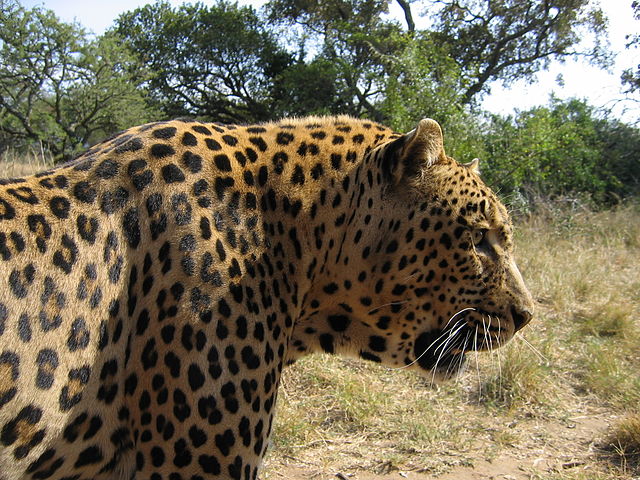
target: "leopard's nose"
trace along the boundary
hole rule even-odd
[[[532,309],[526,308],[520,309],[512,305],[511,310],[511,315],[513,320],[514,326],[514,331],[518,331],[531,321],[532,316],[533,318],[533,313]]]

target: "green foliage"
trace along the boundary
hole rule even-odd
[[[115,30],[138,57],[139,61],[156,73],[148,82],[152,98],[167,116],[193,115],[223,122],[247,122],[265,120],[271,117],[275,80],[291,62],[291,56],[278,45],[273,34],[265,28],[253,9],[221,1],[209,7],[202,4],[183,4],[175,8],[166,2],[160,1],[121,15],[117,20]]]
[[[463,111],[460,94],[462,88],[460,70],[454,61],[448,56],[447,47],[436,43],[431,36],[418,33],[411,36],[401,34],[402,48],[397,54],[386,56],[383,60],[390,75],[385,85],[384,98],[380,107],[389,124],[401,131],[408,131],[415,128],[416,120],[425,117],[443,119],[444,128],[454,123],[453,119],[461,115]]]
[[[619,196],[637,194],[640,186],[637,172],[640,168],[640,134],[638,130],[618,122],[599,117],[594,109],[583,101],[574,99],[564,102],[553,100],[550,106],[537,107],[519,114],[514,118],[492,117],[487,126],[484,148],[488,156],[483,166],[483,173],[490,184],[504,193],[511,193],[523,189],[546,195],[565,195],[572,192],[588,192],[598,202],[617,202]]]
[[[421,117],[437,118],[446,132],[448,153],[463,161],[479,157],[484,159],[483,168],[488,181],[504,193],[522,193],[523,189],[549,195],[580,191],[590,192],[597,201],[607,201],[631,193],[635,176],[634,129],[624,131],[626,126],[601,119],[592,108],[580,101],[559,102],[518,114],[515,118],[485,117],[469,108],[492,81],[512,82],[517,79],[530,79],[553,60],[581,54],[602,67],[610,61],[606,48],[606,19],[600,9],[588,0],[475,0],[433,0],[418,2],[398,1],[405,14],[407,29],[384,15],[390,0],[332,0],[328,2],[272,0],[265,9],[270,20],[286,27],[286,39],[299,50],[296,68],[282,75],[279,112],[340,112],[372,118],[386,123],[400,131],[411,130]],[[433,22],[428,30],[416,30],[411,11],[418,4],[431,7]],[[586,31],[592,34],[593,42],[587,48],[581,40]],[[300,110],[283,107],[292,103],[301,106]]]
[[[332,69],[333,83],[324,85],[333,89],[332,102],[324,107],[329,111],[338,111],[356,116],[363,116],[380,121],[388,120],[381,108],[387,81],[392,77],[389,59],[401,53],[406,44],[399,24],[383,16],[388,10],[388,0],[334,0],[326,2],[287,0],[273,0],[266,5],[267,18],[285,31],[285,37],[290,44],[297,46],[301,60],[313,64],[319,61],[323,64],[330,65]]]
[[[290,116],[314,114],[318,115],[339,114],[345,111],[339,97],[337,86],[337,69],[335,64],[325,59],[320,58],[308,63],[302,62],[296,62],[286,69],[278,78],[274,88],[274,110],[278,116]]]
[[[615,119],[604,119],[596,124],[596,129],[600,142],[600,149],[603,168],[603,174],[608,178],[606,188],[607,194],[622,197],[636,196],[640,195],[640,129],[633,127]]]
[[[20,147],[41,144],[59,158],[68,157],[91,141],[145,120],[150,116],[143,93],[133,78],[144,78],[144,71],[114,35],[91,40],[78,25],[60,22],[52,12],[38,8],[27,10],[14,2],[2,2],[0,14],[0,131],[4,137],[10,137],[14,146]]]

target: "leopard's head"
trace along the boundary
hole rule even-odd
[[[445,154],[441,128],[435,121],[425,119],[411,132],[373,150],[354,174],[356,185],[360,185],[359,206],[345,232],[335,231],[336,237],[346,235],[341,259],[348,258],[348,263],[326,267],[327,279],[338,288],[328,294],[321,284],[308,298],[317,308],[309,309],[294,330],[294,341],[327,351],[351,354],[397,367],[411,367],[446,377],[458,371],[468,352],[491,349],[503,344],[530,321],[535,305],[514,260],[513,226],[505,207],[479,176],[477,160],[463,165]]]

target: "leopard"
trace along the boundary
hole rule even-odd
[[[479,176],[477,159],[463,165],[445,153],[443,132],[436,120],[424,119],[405,135],[372,121],[342,116],[287,118],[254,125],[227,125],[184,118],[133,127],[88,149],[75,159],[27,177],[0,180],[0,479],[84,480],[97,479],[192,480],[217,479],[256,479],[269,442],[282,370],[303,356],[318,352],[354,357],[445,379],[462,371],[467,355],[502,345],[533,318],[534,303],[514,260],[513,226],[506,208]]]

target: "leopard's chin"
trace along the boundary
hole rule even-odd
[[[438,361],[436,365],[429,370],[424,372],[426,375],[437,381],[447,381],[458,377],[465,369],[467,362],[466,352],[462,352],[458,353],[454,353],[444,356]]]

